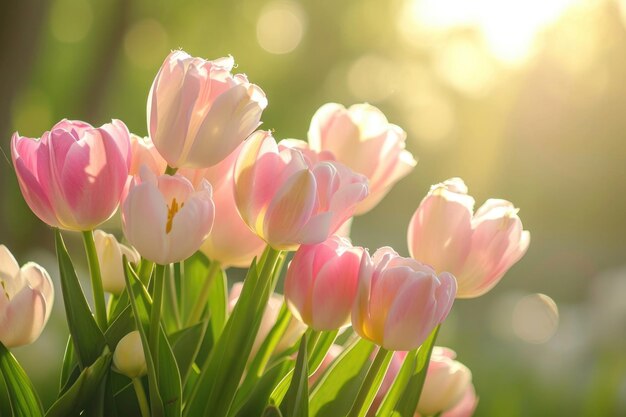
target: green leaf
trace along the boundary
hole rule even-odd
[[[431,355],[440,326],[439,324],[431,333],[424,343],[420,347],[417,355],[415,367],[401,397],[398,401],[394,409],[393,416],[411,417],[415,414],[425,379]]]
[[[34,387],[32,383],[13,355],[8,350],[0,341],[0,378],[4,381],[13,415],[15,417],[34,417],[43,416],[43,411],[41,403]]]
[[[57,229],[55,235],[56,248],[60,272],[62,291],[68,325],[80,368],[83,369],[95,362],[99,357],[106,343],[104,336],[95,321],[85,297],[59,230]]]
[[[294,369],[295,360],[288,358],[284,358],[275,364],[267,370],[252,388],[251,392],[248,395],[242,391],[238,391],[231,415],[235,415],[238,417],[245,417],[257,414],[259,410],[264,409],[268,403],[271,394],[274,388],[284,377],[288,373]],[[241,404],[245,399],[245,404]]]
[[[159,344],[158,355],[155,361],[154,354],[150,351],[143,322],[140,317],[140,306],[146,311],[142,314],[149,317],[151,307],[145,289],[127,262],[126,269],[127,288],[137,327],[140,332],[148,369],[149,392],[153,415],[162,415],[166,417],[177,417],[181,415],[182,401],[182,393],[180,373],[170,344],[163,328],[159,325]],[[139,297],[134,296],[136,286],[140,293]]]
[[[374,345],[370,342],[363,339],[359,339],[349,347],[334,361],[311,393],[310,406],[310,416],[346,415],[350,409],[367,371],[367,364],[370,358]]]
[[[308,417],[308,373],[307,342],[307,334],[305,333],[302,337],[294,371],[290,386],[280,406],[281,412],[285,415],[292,417]]]
[[[155,363],[149,348],[147,335],[141,318],[141,314],[138,301],[135,296],[135,291],[133,286],[139,284],[139,282],[130,265],[125,260],[125,269],[126,289],[129,295],[129,299],[135,319],[137,328],[141,337],[147,368],[147,374],[149,385],[149,396],[151,412],[152,417],[163,417],[165,414],[163,403],[159,390],[157,379],[157,373]],[[143,315],[150,315],[144,310]],[[143,298],[138,297],[140,301]]]
[[[100,357],[90,366],[85,368],[69,389],[59,398],[55,402],[47,412],[45,417],[64,417],[77,415],[87,407],[92,404],[97,393],[101,386],[103,381],[110,369],[112,355],[106,346],[104,351]]]
[[[337,336],[338,330],[332,331],[323,331],[318,333],[314,344],[308,353],[308,360],[309,376],[311,376],[320,366]]]
[[[59,388],[59,392],[63,393],[76,379],[79,376],[80,372],[78,364],[77,359],[74,353],[74,345],[71,338],[71,335],[69,335],[67,340],[66,347],[64,354],[61,372]]]
[[[128,304],[109,326],[105,332],[104,336],[110,349],[114,352],[120,340],[129,333],[135,330],[136,326],[132,313],[132,307]]]
[[[280,410],[280,409],[273,405],[268,405],[264,410],[262,414],[262,417],[283,417],[283,415]]]
[[[393,356],[393,352],[380,347],[368,370],[364,380],[352,406],[351,410],[348,415],[351,417],[365,417],[378,391],[383,380],[390,362]]]
[[[184,261],[184,279],[181,283],[183,290],[181,296],[182,318],[183,322],[187,322],[197,302],[203,286],[207,279],[212,279],[208,292],[208,299],[207,303],[209,315],[211,321],[209,325],[213,341],[218,339],[224,327],[227,317],[227,307],[228,299],[226,278],[226,274],[221,268],[215,277],[209,277],[211,263],[203,253],[198,252]]]
[[[418,349],[408,352],[398,373],[393,383],[387,392],[376,414],[377,417],[387,416],[391,416],[394,409],[398,401],[404,392],[416,366]]]
[[[202,343],[208,326],[208,320],[205,320],[201,322],[172,334],[169,338],[172,345],[172,349],[181,374],[181,380],[185,383]]]
[[[274,325],[259,348],[254,358],[248,367],[245,380],[241,385],[238,391],[245,395],[256,385],[264,372],[266,367],[273,352],[286,330],[292,317],[292,316],[284,302]]]
[[[248,272],[240,297],[220,337],[203,367],[200,377],[189,400],[185,415],[191,417],[206,415],[210,415],[218,417],[227,415],[232,404],[256,335],[260,325],[262,315],[267,305],[269,297],[275,286],[278,274],[276,266],[281,256],[280,252],[268,247],[266,260],[259,273],[254,261]]]

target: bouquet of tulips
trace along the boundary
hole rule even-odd
[[[53,228],[66,316],[70,334],[64,354],[57,400],[45,411],[31,381],[8,349],[36,341],[48,319],[55,294],[47,271],[32,262],[21,267],[6,247],[0,245],[0,414],[18,416],[236,416],[471,416],[477,403],[469,369],[456,360],[453,350],[435,346],[436,335],[456,298],[473,298],[488,292],[524,254],[530,240],[511,202],[491,198],[474,213],[474,202],[461,178],[453,178],[432,187],[407,225],[410,257],[403,257],[387,246],[371,252],[352,243],[348,237],[352,217],[371,210],[396,182],[408,174],[417,163],[405,147],[406,134],[373,106],[326,104],[313,115],[307,142],[291,139],[277,142],[269,131],[256,130],[267,102],[264,92],[241,74],[232,75],[232,57],[208,61],[176,50],[168,56],[154,79],[147,101],[148,138],[133,136],[119,119],[97,128],[80,121],[62,120],[36,140],[14,134],[11,141],[12,160],[23,197],[37,217]],[[60,231],[81,232],[89,268],[93,309],[88,302]],[[96,229],[119,209],[123,239]],[[247,267],[246,279],[229,287],[226,275],[228,267]],[[284,296],[273,292],[284,275]]]

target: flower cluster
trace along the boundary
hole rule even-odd
[[[386,246],[374,251],[353,245],[348,236],[352,217],[370,211],[417,163],[405,147],[406,133],[372,105],[325,104],[313,115],[307,140],[275,140],[272,131],[257,130],[268,102],[263,91],[241,74],[232,74],[233,57],[207,61],[176,50],[168,56],[154,79],[147,101],[147,137],[135,135],[119,119],[96,128],[83,121],[62,120],[36,140],[13,134],[10,151],[23,197],[36,216],[56,230],[60,275],[73,349],[64,359],[63,390],[49,413],[92,413],[111,369],[130,379],[137,398],[125,405],[127,395],[111,396],[120,415],[139,409],[143,416],[247,415],[278,406],[286,416],[303,407],[320,410],[320,396],[306,395],[308,375],[312,387],[357,383],[340,375],[341,366],[362,367],[372,362],[354,401],[343,412],[350,416],[378,415],[375,410],[397,406],[393,392],[404,392],[412,415],[470,416],[477,404],[469,369],[455,360],[454,352],[433,346],[439,326],[444,322],[456,298],[475,298],[490,290],[524,254],[530,240],[511,202],[490,199],[473,214],[474,201],[462,180],[454,178],[432,187],[408,223],[409,258]],[[8,250],[0,245],[0,348],[32,343],[38,337],[50,315],[53,298],[51,279],[43,268],[31,263],[20,268]],[[82,232],[90,271],[94,303],[93,317],[59,230]],[[402,368],[430,358],[430,365],[413,371],[422,375],[423,390],[396,376]],[[119,210],[124,242],[98,228]],[[245,281],[232,286],[229,297],[225,269],[232,266],[248,268]],[[288,251],[295,251],[284,278],[284,298],[274,293]],[[41,410],[41,404],[27,402],[37,394],[29,393],[15,404]],[[346,345],[332,345],[339,333],[348,333]],[[24,376],[6,379],[9,397],[16,388],[11,384]],[[148,397],[144,391],[144,378],[150,388]]]

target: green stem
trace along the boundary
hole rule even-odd
[[[146,394],[142,383],[140,378],[133,378],[132,381],[140,408],[142,417],[150,417],[150,411],[148,405]]]
[[[178,292],[177,291],[176,283],[181,281],[181,265],[178,261],[177,263],[173,264],[174,273],[169,281],[170,287],[168,292],[171,309],[173,313],[177,329],[181,329],[181,320],[177,296]]]
[[[165,266],[157,263],[155,271],[155,281],[153,299],[150,318],[150,323],[149,342],[150,350],[154,358],[158,358],[158,347],[160,327],[160,323],[163,301]]]
[[[102,281],[100,268],[94,239],[93,232],[91,230],[82,232],[85,249],[87,255],[88,265],[90,273],[95,309],[96,320],[102,331],[106,330],[107,326],[107,318],[105,298]]]
[[[379,388],[393,354],[393,352],[380,347],[368,371],[350,411],[346,417],[360,417],[365,416],[373,400],[375,395]]]
[[[154,262],[148,260],[142,257],[138,272],[137,274],[140,280],[146,288],[148,286],[149,280],[154,266]]]
[[[177,172],[178,168],[175,168],[168,165],[165,172],[166,175],[173,175]]]
[[[219,263],[215,261],[211,261],[209,268],[207,272],[207,276],[203,283],[203,285],[201,289],[193,309],[189,316],[187,320],[186,327],[191,326],[199,321],[206,306],[208,299],[211,286],[217,274],[221,271],[221,267]]]

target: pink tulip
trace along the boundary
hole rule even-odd
[[[167,163],[158,152],[151,140],[147,137],[140,137],[131,133],[130,137],[131,151],[131,160],[129,174],[131,176],[139,175],[141,167],[145,164],[156,176],[163,174],[167,167]]]
[[[408,227],[408,246],[412,257],[431,266],[438,271],[448,271],[456,277],[458,284],[457,298],[473,298],[484,294],[496,285],[508,269],[524,255],[528,247],[530,239],[530,233],[524,230],[516,209],[510,202],[503,200],[489,199],[473,214],[474,199],[467,194],[467,187],[460,178],[453,178],[432,187],[415,212]]]
[[[421,415],[426,416],[436,415],[437,413],[449,410],[456,406],[463,398],[471,384],[472,376],[471,371],[463,364],[455,360],[456,355],[454,351],[445,348],[435,347],[432,354],[422,392],[418,403],[417,410]]]
[[[474,386],[471,384],[469,384],[462,398],[455,406],[441,414],[441,417],[471,417],[474,413],[477,407],[478,403],[478,398],[476,395]]]
[[[145,166],[140,175],[131,184],[122,208],[122,221],[124,233],[127,239],[144,258],[163,265],[184,260],[196,252],[211,230],[214,218],[214,204],[212,200],[210,183],[204,181],[195,189],[189,180],[179,175],[164,175],[157,177]]]
[[[207,255],[211,260],[219,262],[223,267],[233,266],[238,267],[248,267],[255,256],[259,256],[265,247],[265,242],[252,232],[239,215],[235,201],[233,182],[233,172],[235,163],[242,148],[242,144],[233,153],[215,166],[206,169],[200,174],[210,182],[213,188],[213,199],[215,203],[215,221],[212,231],[201,247],[201,251]],[[182,175],[191,175],[186,172]]]
[[[476,408],[477,400],[471,380],[471,372],[466,366],[455,360],[456,354],[450,349],[435,347],[429,365],[422,393],[418,405],[418,412],[415,413],[415,417],[436,415],[441,412],[443,417],[470,417]],[[367,416],[373,416],[391,387],[405,359],[407,352],[403,351],[396,351],[393,356],[380,388],[369,411]]]
[[[12,135],[11,148],[13,162],[22,193],[31,210],[43,221],[51,226],[67,230],[84,231],[92,229],[112,216],[117,209],[128,175],[130,159],[129,154],[129,133],[123,122],[116,120],[97,129],[82,121],[70,121],[64,119],[43,134],[40,140],[19,136],[17,132]]]
[[[124,255],[130,263],[138,264],[140,260],[140,255],[134,248],[124,245],[118,242],[114,235],[110,234],[98,229],[94,231],[94,240],[99,263],[100,266],[103,289],[108,292],[114,294],[121,294],[126,287],[123,260]]]
[[[361,336],[388,350],[413,350],[420,346],[434,328],[446,318],[452,306],[456,292],[456,282],[453,276],[445,272],[437,275],[433,269],[412,259],[400,257],[394,250],[388,247],[383,247],[375,252],[371,259],[368,253],[364,252],[360,268],[359,283],[356,299],[352,312],[352,324],[355,331]]]
[[[283,302],[283,297],[275,293],[270,296],[268,304],[263,314],[260,327],[254,342],[250,357],[253,358],[276,322]],[[299,340],[306,330],[306,326],[298,320],[292,318],[289,322],[287,329],[281,338],[274,351],[277,354],[282,352],[295,345],[298,340]],[[229,293],[229,301],[228,306],[229,312],[233,310],[240,296],[244,283],[238,282],[234,284]]]
[[[340,104],[329,103],[322,106],[313,116],[308,134],[311,149],[315,151],[330,151],[336,159],[356,172],[364,175],[369,179],[370,195],[357,207],[356,214],[362,214],[372,209],[400,179],[409,174],[416,164],[415,158],[405,149],[406,132],[399,127],[389,123],[383,113],[375,107],[368,104],[356,104],[347,109]]]
[[[350,315],[356,294],[360,262],[363,249],[358,247],[353,247],[348,240],[336,236],[332,236],[324,242],[312,245],[302,245],[297,251],[287,270],[284,290],[287,303],[294,316],[315,330],[335,330],[350,324]]]
[[[54,299],[54,288],[49,275],[42,267],[32,262],[26,264],[20,268],[17,262],[11,253],[4,245],[0,245],[0,342],[7,347],[13,347],[25,345],[32,343],[39,337],[50,316]]]
[[[150,136],[156,147],[170,166],[178,168],[184,166],[197,168],[215,165],[231,153],[260,123],[261,113],[267,105],[267,100],[262,90],[257,86],[248,82],[244,74],[231,75],[235,60],[231,56],[211,61],[192,57],[179,49],[170,53],[156,76],[151,88],[147,103],[148,126]]]
[[[330,161],[319,162],[310,166],[301,152],[295,149],[283,146],[279,147],[269,132],[257,131],[247,140],[238,158],[235,169],[235,198],[240,215],[252,230],[275,249],[294,249],[300,244],[311,244],[323,242],[351,217],[358,202],[362,201],[367,195],[367,179],[353,172],[341,164]]]

